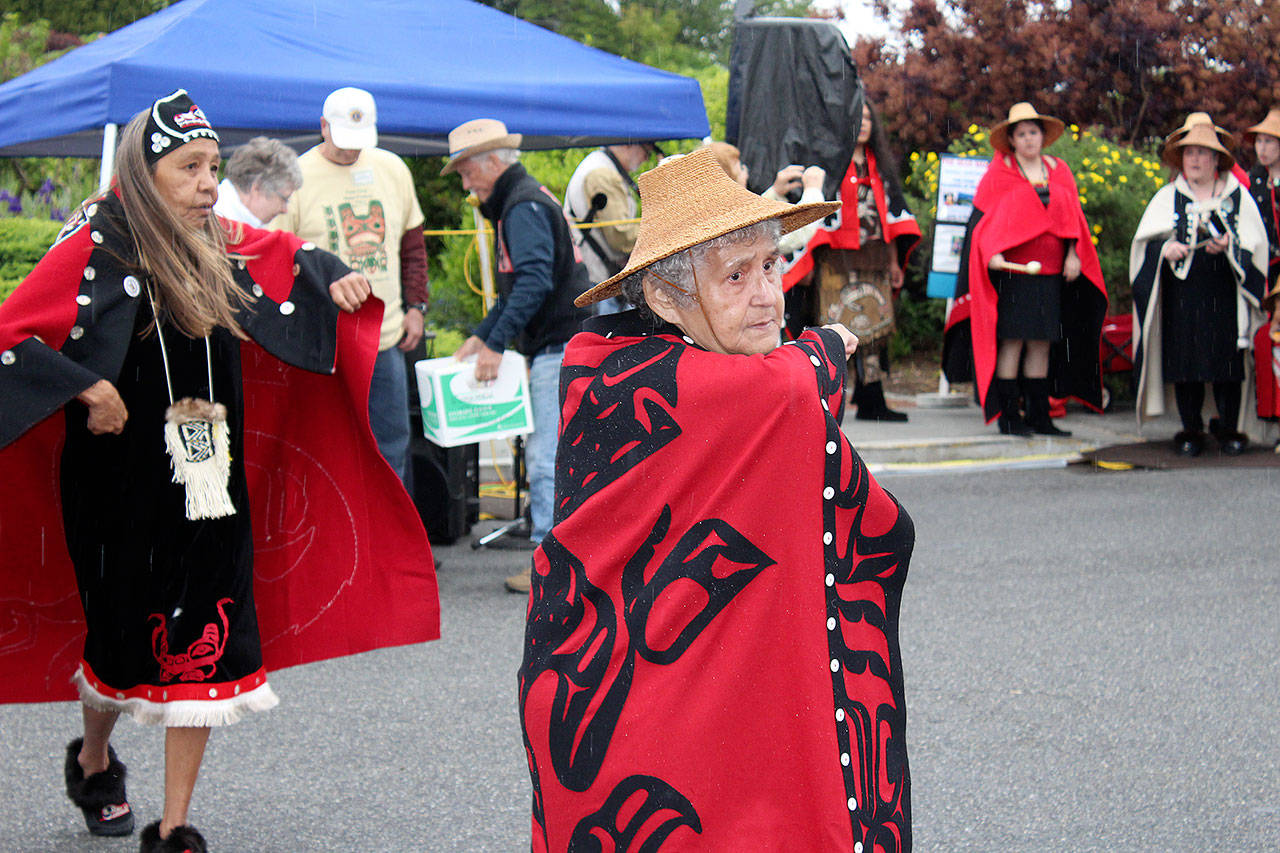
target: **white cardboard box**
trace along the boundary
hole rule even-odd
[[[451,447],[530,433],[533,427],[526,360],[517,353],[508,350],[503,355],[496,381],[486,385],[477,385],[474,378],[475,358],[457,361],[451,356],[415,362],[415,371],[419,392],[425,438],[442,447]]]

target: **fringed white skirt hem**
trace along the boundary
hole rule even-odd
[[[209,688],[209,698],[193,699],[167,699],[165,688],[151,688],[152,692],[160,692],[159,699],[121,693],[108,695],[89,683],[82,668],[78,668],[72,679],[78,690],[82,704],[99,711],[124,713],[143,723],[158,724],[168,727],[214,727],[234,724],[249,713],[266,711],[276,706],[279,700],[265,679],[259,686],[223,697],[218,695],[220,688],[232,693],[232,688],[225,685],[214,685]]]

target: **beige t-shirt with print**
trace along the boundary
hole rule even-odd
[[[304,182],[290,200],[289,209],[270,223],[272,229],[287,230],[339,256],[349,266],[369,278],[374,293],[385,305],[379,348],[384,351],[396,345],[402,336],[404,313],[400,273],[400,243],[405,231],[425,222],[408,167],[396,154],[377,148],[363,150],[354,165],[338,165],[324,158],[317,145],[298,158]]]

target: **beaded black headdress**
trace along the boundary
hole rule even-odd
[[[218,143],[219,138],[202,111],[192,100],[184,88],[178,90],[154,102],[144,133],[144,155],[148,166],[153,165],[167,153],[196,138],[208,138]]]

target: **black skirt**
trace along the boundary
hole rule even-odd
[[[1185,280],[1179,279],[1164,265],[1161,278],[1162,300],[1162,361],[1163,377],[1166,382],[1240,382],[1245,378],[1242,351],[1238,348],[1237,309],[1237,289],[1234,276],[1224,254],[1214,255],[1197,252]]]
[[[998,273],[991,278],[998,295],[997,337],[1001,339],[1043,340],[1055,342],[1062,339],[1061,306],[1064,281],[1062,275],[1033,275],[1018,273]]]
[[[87,430],[84,406],[66,406],[67,438],[62,457],[62,491],[64,527],[87,623],[83,662],[77,680],[83,702],[104,710],[126,711],[141,721],[183,726],[224,725],[246,713],[276,704],[263,670],[253,588],[253,544],[244,466],[239,342],[222,328],[211,335],[214,398],[228,407],[232,461],[229,491],[237,512],[224,518],[189,521],[185,515],[185,487],[174,484],[164,440],[164,414],[169,402],[157,334],[138,337],[150,319],[149,306],[142,305],[116,386],[130,414],[122,435],[93,435]],[[175,396],[210,397],[205,345],[166,325],[164,335]]]

